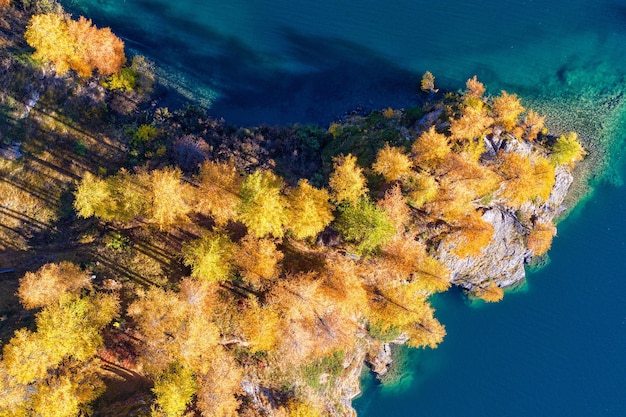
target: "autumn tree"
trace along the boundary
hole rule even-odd
[[[584,149],[578,140],[578,135],[574,132],[569,132],[571,133],[561,134],[552,147],[552,151],[550,156],[554,165],[568,165],[572,166],[576,162],[583,160],[586,153]]]
[[[377,329],[377,333],[381,335],[393,333],[404,334],[409,337],[408,345],[412,347],[420,347],[427,346],[434,347],[444,339],[446,329],[433,317],[434,311],[428,302],[426,297],[419,284],[380,281],[377,285],[370,288],[370,326]]]
[[[527,237],[527,246],[534,256],[540,256],[545,254],[549,249],[552,243],[552,239],[556,234],[556,227],[551,223],[538,223],[531,229]]]
[[[153,408],[153,415],[167,417],[180,417],[184,415],[185,411],[197,390],[197,383],[192,371],[177,363],[172,363],[165,372],[164,372],[155,379],[153,391],[156,396],[155,402],[156,407]]]
[[[438,261],[427,254],[424,244],[416,240],[410,235],[399,235],[393,239],[386,245],[382,248],[383,257],[381,261],[383,269],[399,282],[407,281],[419,283],[424,291],[431,293],[444,291],[450,287],[450,273],[448,269]]]
[[[4,346],[0,369],[0,416],[31,416],[72,417],[88,409],[87,405],[102,393],[104,387],[95,357],[97,352],[103,345],[102,331],[119,312],[118,298],[112,295],[93,293],[86,296],[79,296],[67,293],[44,307],[35,317],[36,331],[21,329],[15,332],[14,337]]]
[[[196,210],[213,218],[218,225],[224,225],[229,221],[236,219],[237,215],[237,208],[240,203],[239,191],[242,179],[235,166],[233,161],[225,162],[206,161],[200,167],[200,171],[198,177],[198,188],[196,192],[196,199],[197,203]]]
[[[365,254],[370,253],[376,250],[382,245],[388,242],[395,233],[395,229],[384,210],[376,206],[366,199],[362,199],[357,204],[350,204],[342,208],[336,222],[336,227],[342,234],[344,238],[355,243],[357,252],[361,254]]]
[[[128,222],[147,211],[147,196],[148,190],[138,183],[134,177],[125,170],[121,170],[116,175],[103,179],[97,177],[87,172],[78,185],[75,195],[74,207],[79,216],[87,218],[95,216],[105,221],[113,221]]]
[[[274,305],[261,305],[256,298],[251,296],[247,301],[247,306],[242,315],[240,324],[243,334],[243,336],[247,343],[251,353],[262,352],[267,352],[273,349],[277,343],[278,333],[281,319],[279,309]]]
[[[465,96],[470,97],[476,100],[481,100],[485,92],[485,88],[483,83],[478,80],[476,74],[474,76],[466,81],[466,89]]]
[[[493,123],[493,119],[489,116],[485,107],[481,106],[463,106],[460,117],[450,119],[450,132],[451,138],[457,142],[461,147],[466,146],[483,146],[483,136],[487,133],[488,129]]]
[[[4,361],[10,372],[20,383],[29,384],[45,376],[50,369],[55,369],[65,358],[72,358],[79,361],[86,361],[93,357],[102,345],[101,331],[118,313],[118,299],[112,295],[97,294],[92,296],[80,297],[69,295],[61,297],[58,303],[51,304],[39,312],[36,316],[36,332],[20,329],[4,348]]]
[[[407,178],[403,185],[404,188],[407,195],[407,200],[410,205],[416,208],[420,208],[426,204],[435,200],[439,190],[439,185],[434,177],[426,172],[422,172],[418,173],[415,173]]]
[[[289,204],[289,219],[288,226],[296,239],[303,239],[316,236],[319,233],[333,220],[332,207],[329,201],[330,197],[329,193],[324,189],[318,189],[310,185],[306,179],[299,181],[298,186],[290,190],[287,197]]]
[[[392,182],[397,180],[401,177],[407,175],[411,172],[412,164],[408,156],[399,147],[390,147],[388,143],[387,143],[384,148],[380,149],[377,154],[376,160],[372,166],[372,169],[377,173],[383,176],[387,182]]]
[[[403,194],[400,185],[397,184],[385,192],[384,198],[378,201],[378,206],[382,208],[386,212],[388,217],[393,224],[397,232],[402,232],[409,223],[410,221],[410,208],[407,199]]]
[[[264,282],[276,278],[279,272],[279,263],[283,258],[283,254],[278,250],[274,241],[267,238],[258,239],[247,234],[239,243],[232,258],[234,263],[240,270],[241,274],[247,282],[258,288],[264,287]]]
[[[515,152],[499,154],[502,162],[498,169],[503,179],[503,183],[499,195],[512,207],[517,207],[535,198],[539,198],[544,201],[548,199],[555,181],[555,173],[554,168],[548,159],[537,155],[532,155],[528,157]]]
[[[233,242],[224,234],[206,232],[200,239],[187,243],[182,249],[185,265],[192,268],[191,276],[212,283],[228,280],[231,276],[233,257],[235,246]]]
[[[493,225],[483,219],[479,212],[474,211],[469,213],[463,218],[458,219],[455,225],[454,232],[447,237],[446,242],[452,245],[452,252],[461,258],[478,256],[484,248],[488,246],[492,239],[494,232]]]
[[[524,138],[530,141],[532,141],[536,139],[539,133],[540,133],[544,130],[546,116],[541,116],[536,112],[534,110],[530,109],[525,117],[523,125],[525,130],[524,133]]]
[[[448,138],[444,135],[436,131],[434,125],[430,129],[422,133],[412,145],[412,155],[415,166],[417,166],[423,169],[436,169],[446,158],[451,151],[451,149]]]
[[[78,295],[82,289],[91,287],[91,282],[88,275],[76,265],[69,262],[61,262],[57,264],[52,263],[44,265],[36,272],[28,272],[20,280],[20,284],[18,290],[18,295],[23,305],[28,309],[43,307],[59,301],[64,295],[69,294]]]
[[[145,187],[148,191],[146,196],[148,205],[146,214],[148,221],[157,225],[160,230],[166,230],[180,223],[188,220],[187,216],[191,210],[190,204],[192,191],[190,187],[183,179],[181,170],[177,168],[163,168],[165,169],[154,170],[147,174],[139,175],[138,179]]]
[[[333,158],[333,170],[329,179],[329,185],[331,189],[331,194],[334,201],[338,203],[348,202],[354,204],[367,193],[366,180],[362,169],[356,164],[357,160],[355,156],[349,154],[345,156],[340,156]]]
[[[475,296],[476,296],[486,302],[492,303],[501,301],[504,297],[504,293],[503,289],[499,287],[496,283],[492,281],[488,285],[488,286],[484,288],[480,288],[475,291]]]
[[[420,87],[422,91],[432,94],[437,92],[439,90],[435,88],[435,78],[433,74],[428,71],[423,74],[420,84]]]
[[[206,369],[198,375],[197,407],[203,417],[229,417],[237,415],[237,410],[240,405],[240,401],[237,396],[241,391],[243,370],[232,354],[228,352],[220,346],[217,346],[211,359],[207,363]]]
[[[177,168],[165,168],[147,172],[143,171],[133,175],[122,169],[116,175],[103,179],[98,178],[87,172],[79,184],[75,193],[75,199],[74,206],[80,216],[85,217],[95,216],[106,221],[128,222],[141,216],[162,230],[167,229],[187,220],[187,216],[191,209],[191,187],[183,181],[182,172]]]
[[[241,199],[238,209],[239,214],[238,219],[245,224],[251,234],[259,238],[269,235],[276,237],[282,237],[284,233],[284,226],[288,220],[288,203],[285,197],[281,194],[282,180],[272,172],[268,171],[257,170],[245,178],[241,184],[239,195]]]
[[[518,118],[525,110],[516,94],[509,94],[505,91],[502,91],[501,96],[494,98],[492,107],[494,115],[495,122],[504,127],[505,130],[512,131],[518,123]]]
[[[128,315],[132,317],[143,340],[141,355],[141,362],[144,368],[153,378],[158,378],[166,373],[171,364],[177,364],[196,373],[202,373],[207,369],[208,363],[214,355],[220,335],[216,325],[210,320],[215,297],[214,291],[204,283],[192,280],[187,280],[182,283],[180,292],[151,287],[128,307]]]
[[[92,25],[92,21],[81,17],[76,21],[71,19],[66,15],[49,13],[32,16],[26,30],[25,37],[29,45],[35,48],[34,58],[40,60],[53,63],[58,74],[62,75],[70,69],[74,70],[82,77],[90,77],[96,69],[101,75],[109,75],[120,71],[126,60],[124,53],[124,43],[111,32],[109,28],[99,29]]]

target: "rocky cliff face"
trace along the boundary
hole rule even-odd
[[[524,266],[532,260],[533,254],[526,246],[525,238],[529,232],[527,224],[530,218],[534,223],[550,223],[566,210],[562,205],[573,179],[571,174],[564,166],[558,166],[556,173],[556,181],[549,199],[543,204],[537,204],[527,203],[515,212],[509,208],[496,204],[485,211],[482,217],[494,227],[494,233],[492,241],[483,251],[481,256],[473,258],[459,258],[442,245],[438,248],[437,257],[451,270],[451,282],[471,292],[476,288],[485,288],[489,282],[494,282],[501,288],[514,286],[522,283],[525,278],[525,271]]]

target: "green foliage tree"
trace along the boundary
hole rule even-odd
[[[365,198],[354,204],[349,204],[341,208],[339,215],[335,224],[337,228],[348,241],[356,242],[357,253],[365,254],[373,252],[389,241],[395,233],[395,229],[391,221],[384,210],[378,207]]]
[[[550,156],[554,165],[572,165],[576,162],[583,160],[586,153],[584,149],[578,140],[578,135],[574,132],[570,132],[559,136],[559,137],[554,144]]]

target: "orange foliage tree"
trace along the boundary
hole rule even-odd
[[[412,154],[415,165],[423,169],[436,169],[446,158],[451,151],[451,149],[448,138],[443,134],[436,132],[435,128],[433,125],[430,129],[422,133],[412,145]]]
[[[519,115],[523,113],[525,110],[516,94],[509,94],[503,90],[501,96],[493,98],[493,110],[495,122],[503,126],[505,130],[510,131],[517,125]]]
[[[398,147],[390,147],[388,142],[383,149],[379,150],[375,162],[372,166],[372,169],[377,173],[382,175],[387,182],[392,182],[397,180],[411,172],[412,163],[408,156]]]
[[[222,162],[206,161],[200,167],[200,171],[197,178],[198,182],[198,187],[195,194],[196,198],[196,210],[213,218],[218,225],[225,225],[227,222],[235,219],[237,215],[237,207],[240,203],[239,191],[241,183],[241,177],[232,161],[226,163]]]
[[[109,75],[119,72],[126,61],[123,41],[114,35],[109,28],[99,29],[92,25],[92,21],[81,17],[76,21],[71,19],[66,15],[50,13],[32,16],[25,34],[26,42],[36,50],[33,58],[53,63],[57,72],[60,76],[72,68],[82,77],[90,77],[95,69],[102,75]]]
[[[556,228],[554,224],[550,223],[541,223],[534,225],[527,237],[527,248],[532,251],[534,256],[540,256],[545,254],[549,249],[552,243],[553,238],[556,234]]]

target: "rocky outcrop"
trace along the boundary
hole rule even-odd
[[[539,223],[550,223],[564,213],[565,209],[562,204],[573,181],[573,177],[566,167],[560,166],[556,169],[555,184],[547,201],[542,204],[527,203],[515,212],[505,206],[496,204],[486,209],[482,218],[493,226],[494,230],[492,241],[478,257],[460,258],[450,251],[448,247],[440,244],[436,256],[451,270],[451,282],[469,291],[473,291],[477,288],[486,288],[490,282],[494,282],[500,287],[509,287],[518,285],[524,281],[525,277],[524,265],[529,263],[533,256],[532,252],[526,248],[525,237],[529,232],[532,224]]]

